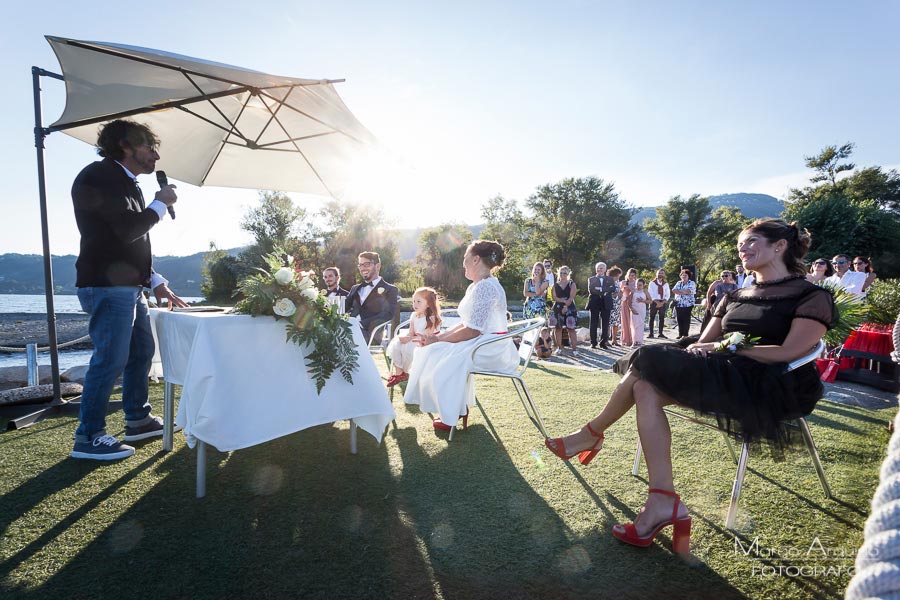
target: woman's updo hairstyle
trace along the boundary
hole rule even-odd
[[[795,275],[805,275],[807,271],[804,259],[809,249],[811,242],[811,237],[808,230],[798,228],[796,222],[788,223],[781,219],[770,218],[758,219],[743,231],[755,233],[762,236],[770,243],[775,243],[780,240],[786,240],[787,244],[783,256],[783,261],[789,272]]]
[[[502,266],[506,257],[504,248],[499,242],[490,240],[475,240],[467,247],[467,253],[480,257],[483,262],[492,270]]]

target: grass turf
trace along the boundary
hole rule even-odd
[[[822,402],[809,420],[835,497],[826,501],[809,458],[797,452],[778,464],[763,454],[751,455],[741,500],[737,536],[722,527],[735,469],[720,435],[680,421],[672,421],[676,486],[694,515],[691,560],[682,560],[669,551],[671,529],[647,550],[624,546],[608,533],[613,523],[632,520],[646,495],[646,478],[630,476],[636,437],[632,413],[608,431],[604,449],[589,467],[565,463],[547,452],[535,427],[528,421],[508,380],[478,379],[479,408],[473,410],[468,431],[457,432],[453,442],[432,430],[429,417],[396,401],[397,419],[380,445],[361,431],[358,456],[349,455],[348,423],[321,426],[235,453],[209,452],[208,497],[194,499],[195,454],[177,434],[175,451],[163,455],[159,439],[139,446],[135,457],[105,465],[69,459],[75,419],[56,419],[0,436],[0,593],[5,598],[416,598],[777,598],[840,597],[847,584],[888,437],[884,424],[892,413]],[[567,433],[595,415],[618,381],[614,375],[538,364],[527,374],[548,428],[555,434]],[[121,412],[109,416],[110,433],[122,435]],[[153,405],[162,407],[162,385],[151,387]]]

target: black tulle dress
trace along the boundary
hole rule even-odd
[[[721,427],[733,435],[740,435],[752,441],[767,440],[774,448],[781,448],[796,440],[782,424],[783,420],[809,414],[824,392],[815,365],[811,363],[787,373],[785,363],[767,364],[742,356],[725,353],[711,353],[706,357],[688,353],[683,348],[696,341],[696,336],[674,344],[645,346],[617,362],[613,370],[623,375],[632,366],[643,379],[680,404],[702,413],[715,415]],[[811,319],[830,327],[835,318],[834,302],[830,292],[806,281],[802,276],[764,283],[730,292],[716,307],[715,316],[722,318],[723,333],[741,332],[760,337],[759,345],[779,345],[783,343],[795,318]]]

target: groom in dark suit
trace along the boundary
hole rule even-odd
[[[358,254],[358,270],[364,281],[360,284],[354,285],[350,290],[346,298],[346,303],[350,316],[359,318],[362,331],[367,343],[374,329],[386,322],[393,322],[397,312],[399,296],[398,288],[384,281],[380,276],[380,258],[378,253],[366,251]],[[374,341],[381,344],[380,333]]]
[[[604,349],[608,348],[609,322],[611,312],[614,305],[614,299],[616,288],[614,278],[606,275],[607,265],[603,262],[598,262],[595,266],[596,276],[590,277],[588,285],[589,293],[589,299],[586,307],[590,313],[589,331],[592,349],[598,346],[597,337],[598,325],[601,325],[601,334],[599,346]]]

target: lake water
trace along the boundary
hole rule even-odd
[[[0,313],[21,313],[46,314],[46,300],[44,295],[4,294],[0,294]],[[59,352],[60,371],[63,371],[71,367],[88,364],[92,353],[91,349],[79,349],[77,350],[63,350]],[[54,295],[54,307],[56,314],[83,313],[76,295]],[[0,367],[17,366],[26,366],[25,353],[0,353]],[[38,364],[43,365],[49,365],[51,361],[49,352],[38,353]],[[201,302],[204,298],[196,297],[182,297],[187,303]]]

